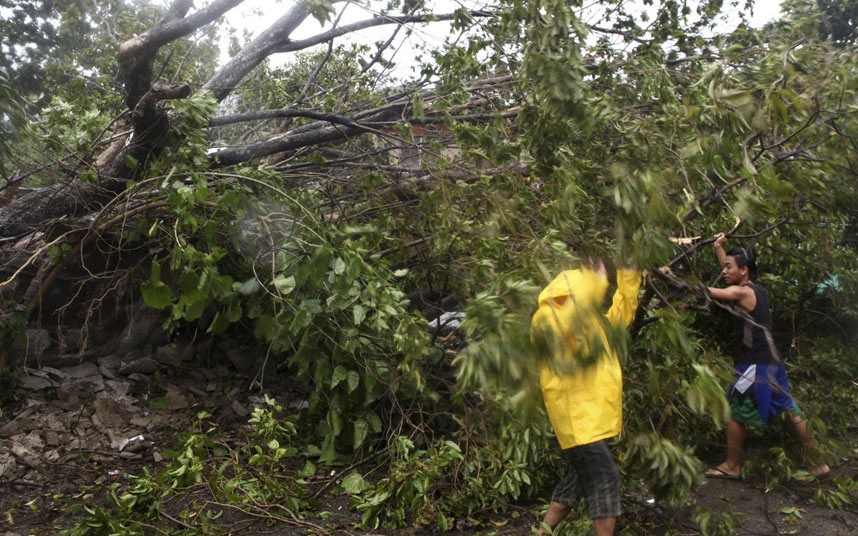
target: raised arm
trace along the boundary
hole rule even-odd
[[[613,296],[612,304],[607,314],[608,319],[613,325],[620,326],[629,326],[633,320],[638,303],[638,293],[641,283],[641,271],[636,269],[626,268],[618,268],[617,273],[617,289]]]
[[[756,303],[756,295],[752,289],[747,286],[748,278],[748,271],[739,271],[735,258],[728,256],[724,249],[723,245],[727,240],[725,233],[717,233],[713,246],[724,276],[729,286],[723,288],[709,287],[709,293],[712,298],[720,301],[735,302],[746,312],[754,310]]]
[[[727,240],[726,234],[722,233],[718,233],[715,237],[716,239],[713,245],[714,250],[719,263],[719,266],[723,267],[725,263],[726,259],[726,254],[723,245]]]

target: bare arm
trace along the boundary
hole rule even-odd
[[[720,266],[723,267],[726,261],[726,253],[723,246],[727,239],[726,235],[723,233],[719,233],[716,235],[716,239],[713,245]]]
[[[725,288],[709,287],[708,291],[712,298],[721,301],[737,302],[744,311],[749,312],[755,308],[756,304],[756,296],[752,289],[745,286],[733,285]]]

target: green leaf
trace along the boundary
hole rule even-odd
[[[279,329],[279,325],[274,316],[267,314],[263,314],[256,320],[255,329],[256,336],[269,341],[274,339]]]
[[[228,303],[226,313],[226,317],[230,323],[238,322],[242,318],[243,312],[240,300],[236,296],[232,296]]]
[[[259,291],[261,287],[259,283],[256,278],[250,278],[245,281],[241,283],[233,283],[233,287],[235,291],[242,295],[247,296],[254,294]]]
[[[229,325],[229,319],[224,315],[220,313],[217,313],[211,323],[207,330],[208,333],[219,334],[225,332]]]
[[[326,421],[330,428],[331,432],[331,437],[335,438],[339,436],[343,429],[344,424],[342,416],[339,412],[332,408],[328,412]]]
[[[201,291],[196,290],[182,294],[179,299],[174,310],[174,318],[181,318],[185,320],[191,321],[199,319],[209,304],[208,298]]]
[[[355,451],[359,448],[366,438],[368,434],[369,429],[369,425],[365,419],[359,418],[361,419],[356,420],[353,426],[353,443],[352,447]]]
[[[371,488],[371,484],[359,473],[356,471],[352,471],[343,478],[341,482],[341,486],[344,492],[352,494],[359,494]]]
[[[422,121],[424,117],[424,102],[419,92],[415,92],[413,96],[412,101],[413,114],[414,118]]]
[[[273,280],[273,284],[278,291],[282,294],[289,294],[295,289],[296,285],[296,281],[294,276],[289,276],[287,277],[279,273]]]
[[[334,13],[334,9],[330,0],[305,0],[303,3],[308,12],[321,24],[324,24],[330,21],[332,14]]]
[[[340,275],[344,273],[346,269],[346,263],[341,257],[337,257],[334,262],[334,274]]]
[[[125,166],[130,169],[134,169],[135,168],[139,165],[139,161],[131,155],[130,154],[126,154],[124,160]]]
[[[353,319],[356,326],[360,325],[366,317],[367,310],[364,306],[360,304],[356,304],[353,308]]]
[[[164,309],[168,307],[172,304],[173,298],[172,290],[163,283],[159,281],[155,283],[151,282],[143,283],[140,288],[143,299],[147,306],[157,309]]]
[[[349,373],[345,367],[338,365],[334,370],[331,377],[331,383],[330,387],[333,388],[337,386],[341,382],[347,378]]]
[[[179,280],[179,290],[183,293],[188,293],[197,290],[199,285],[201,284],[201,276],[187,267],[181,274]]]
[[[347,380],[348,392],[351,393],[357,389],[360,384],[360,374],[356,371],[350,370],[347,376]]]
[[[289,325],[289,331],[294,334],[296,334],[305,328],[309,326],[313,319],[314,314],[309,308],[302,306],[299,308],[294,315],[292,320]]]

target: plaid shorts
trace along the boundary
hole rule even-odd
[[[576,508],[580,499],[584,499],[588,513],[591,519],[618,517],[621,513],[621,477],[610,450],[604,441],[597,442],[567,449],[562,452],[566,463],[567,473],[556,487],[552,496],[552,501]]]

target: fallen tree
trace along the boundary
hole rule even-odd
[[[638,315],[625,377],[636,406],[627,417],[629,460],[666,497],[681,498],[696,481],[693,446],[713,443],[724,413],[718,378],[729,374],[721,322],[691,291],[711,281],[717,268],[702,252],[713,234],[731,228],[769,263],[783,346],[800,358],[840,361],[844,354],[820,351],[834,340],[846,345],[854,318],[855,183],[852,145],[855,138],[853,50],[810,33],[813,17],[797,8],[789,13],[808,25],[778,24],[705,38],[721,2],[701,2],[697,13],[669,1],[657,4],[651,25],[620,6],[593,14],[567,2],[503,3],[495,8],[431,14],[420,4],[342,25],[336,2],[296,3],[221,66],[212,64],[213,45],[196,36],[242,2],[217,1],[197,7],[179,0],[143,28],[116,40],[116,90],[90,102],[54,87],[52,100],[35,114],[46,145],[21,145],[58,151],[50,163],[9,174],[0,208],[1,341],[47,326],[62,335],[70,325],[84,334],[74,353],[116,344],[114,329],[141,307],[157,313],[166,330],[198,343],[227,335],[260,345],[259,375],[285,373],[307,384],[310,394],[301,414],[306,450],[317,462],[359,464],[383,451],[410,483],[441,478],[418,473],[427,464],[458,471],[437,487],[436,524],[508,501],[540,496],[549,471],[551,439],[535,393],[534,358],[527,331],[537,289],[557,268],[591,255],[652,269],[669,264],[676,277],[649,278]],[[449,20],[455,36],[442,50],[428,51],[419,78],[386,84],[394,40],[380,40],[376,49],[336,46],[333,40],[365,28],[408,28]],[[389,479],[361,490],[368,523],[405,524],[424,489],[385,494]],[[430,330],[426,320],[464,311],[465,322],[453,333]],[[0,370],[31,365],[25,345],[9,345]],[[328,24],[310,38],[296,36],[312,18]],[[272,54],[294,54],[282,68],[269,64]],[[111,329],[86,330],[104,319]]]

